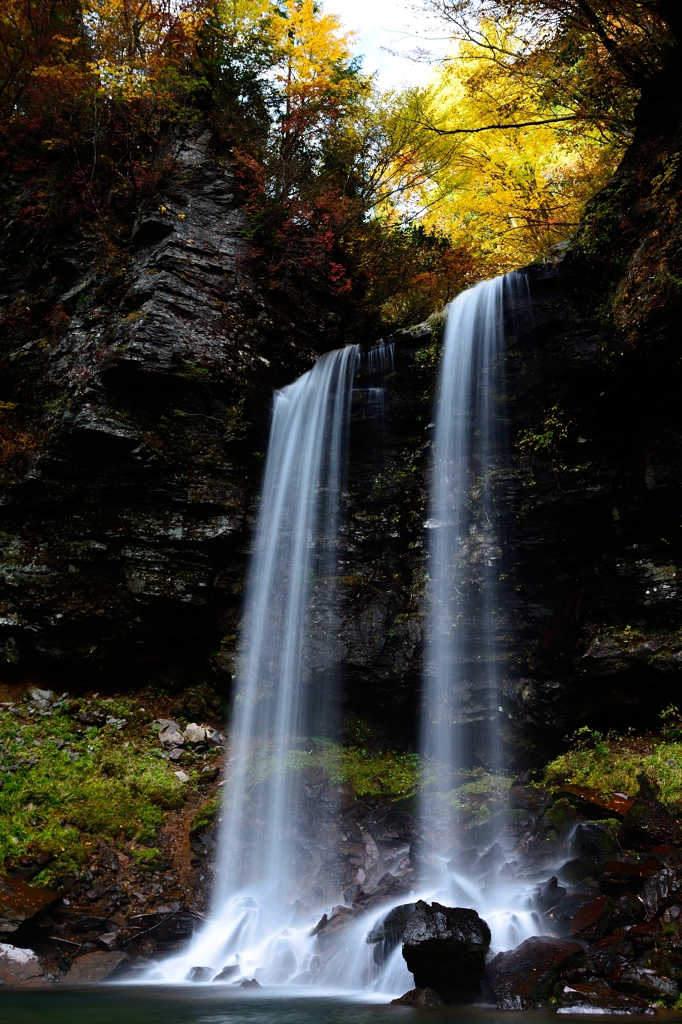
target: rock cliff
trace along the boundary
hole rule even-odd
[[[363,339],[341,308],[274,278],[251,249],[228,164],[213,153],[207,132],[171,144],[176,170],[139,212],[127,247],[104,248],[85,232],[53,241],[44,268],[12,261],[24,236],[11,229],[6,240],[3,353],[0,646],[7,681],[63,678],[65,688],[86,690],[152,685],[178,693],[203,687],[214,703],[229,699],[246,563],[253,526],[272,389],[297,377],[324,350]],[[524,270],[530,301],[510,309],[505,392],[498,409],[505,440],[495,467],[504,610],[500,633],[505,697],[493,704],[480,666],[471,669],[468,723],[491,715],[499,722],[515,764],[527,766],[554,751],[562,736],[587,721],[599,726],[651,723],[677,692],[682,655],[679,584],[680,545],[679,282],[680,100],[678,84],[659,80],[641,100],[637,135],[614,179],[593,202],[576,237],[547,260]],[[382,414],[360,376],[353,408],[346,517],[339,555],[342,588],[336,656],[344,683],[346,728],[356,743],[407,748],[414,738],[424,646],[425,528],[431,413],[438,356],[438,322],[396,336],[388,408]],[[475,605],[482,551],[474,532],[465,590]],[[665,121],[657,112],[666,94]]]

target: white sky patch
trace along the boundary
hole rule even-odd
[[[345,27],[357,32],[354,52],[363,57],[363,70],[367,73],[378,72],[378,85],[384,89],[398,89],[405,86],[426,84],[433,72],[433,65],[423,61],[417,62],[406,57],[393,54],[407,54],[418,49],[429,51],[435,55],[443,55],[448,48],[443,27],[414,11],[411,5],[403,0],[324,0],[325,11],[339,15]]]

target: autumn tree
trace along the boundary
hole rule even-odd
[[[567,108],[556,105],[550,109],[537,82],[510,74],[507,65],[498,58],[501,53],[514,54],[520,45],[515,25],[483,24],[479,26],[489,45],[459,40],[429,89],[421,90],[412,101],[412,115],[427,137],[432,136],[451,147],[445,167],[435,175],[435,184],[426,184],[424,223],[448,235],[456,245],[468,245],[484,276],[505,272],[531,261],[575,230],[586,201],[610,174],[623,148],[618,136],[610,137],[593,125],[576,124]]]
[[[454,37],[487,51],[488,59],[496,61],[506,74],[540,92],[549,113],[558,108],[555,116],[590,123],[629,142],[632,135],[634,107],[643,87],[659,74],[682,44],[682,7],[678,0],[421,0],[422,6],[446,24]],[[515,25],[516,45],[512,48],[500,47],[489,28],[502,22]]]

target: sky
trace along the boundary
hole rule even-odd
[[[363,70],[368,73],[379,72],[378,84],[384,89],[425,84],[430,76],[431,68],[428,63],[416,62],[405,56],[396,56],[389,53],[389,49],[399,53],[408,53],[418,47],[426,48],[435,54],[442,53],[445,47],[441,25],[426,20],[425,16],[412,9],[413,5],[405,0],[324,0],[325,11],[339,15],[345,27],[357,31],[355,53],[363,56]]]

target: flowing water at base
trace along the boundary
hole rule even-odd
[[[127,1024],[391,1024],[395,1022],[428,1020],[429,1024],[511,1024],[519,1015],[482,1007],[448,1007],[436,1010],[426,1010],[389,1006],[386,1002],[292,995],[285,999],[267,994],[226,991],[223,986],[211,988],[187,986],[168,988],[106,986],[98,989],[61,989],[19,993],[7,992],[0,995],[0,1013],[3,1024],[121,1024],[122,1020]],[[547,1024],[558,1019],[552,1012],[532,1011],[532,1024]],[[662,1018],[679,1021],[682,1015],[663,1012]]]

